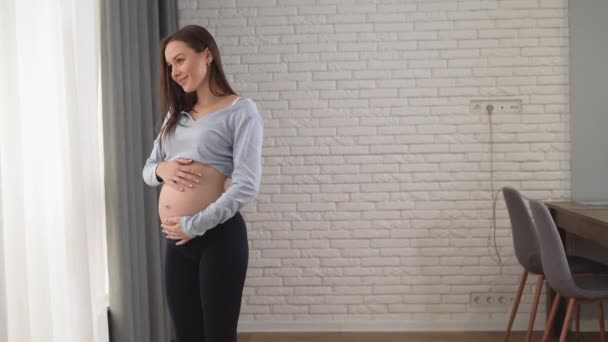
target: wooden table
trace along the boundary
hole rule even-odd
[[[585,205],[570,201],[568,202],[547,202],[545,203],[549,209],[558,229],[567,254],[569,253],[568,244],[568,235],[575,235],[583,239],[590,240],[604,247],[608,248],[608,205],[599,206],[597,205]],[[565,315],[566,307],[566,301],[562,299],[560,302],[553,330],[553,336],[559,336]],[[550,312],[555,294],[551,288],[547,286],[547,294],[546,313]]]

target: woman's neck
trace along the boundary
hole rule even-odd
[[[197,102],[196,106],[204,108],[209,107],[215,105],[219,100],[221,98],[211,93],[208,82],[203,81],[203,85],[196,91],[197,95]]]

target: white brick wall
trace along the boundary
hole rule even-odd
[[[492,216],[488,116],[470,113],[469,104],[472,99],[522,99],[523,113],[494,115],[495,187],[512,184],[529,196],[545,199],[569,197],[568,13],[566,0],[472,0],[468,1],[388,0],[180,0],[180,26],[192,23],[206,26],[218,41],[228,76],[237,91],[256,100],[265,119],[264,175],[260,198],[245,211],[251,245],[250,262],[240,326],[246,330],[321,330],[362,329],[485,330],[505,328],[509,306],[477,307],[470,305],[470,293],[515,293],[520,272],[513,255],[507,217],[501,197],[497,235],[504,265],[498,267],[488,254],[487,241]],[[534,281],[532,277],[520,313],[528,312]],[[528,315],[521,314],[520,329]]]

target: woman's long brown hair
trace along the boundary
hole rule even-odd
[[[171,41],[181,41],[200,54],[208,47],[213,57],[208,71],[209,75],[209,87],[212,94],[216,96],[220,96],[237,95],[227,81],[222,65],[218,47],[212,35],[203,27],[196,25],[189,25],[180,29],[171,35],[163,39],[161,43],[160,69],[161,109],[161,116],[163,121],[168,111],[171,114],[166,123],[161,129],[160,147],[162,152],[162,142],[173,134],[179,121],[179,114],[183,111],[189,112],[197,102],[197,95],[196,91],[187,94],[172,78],[170,66],[166,62],[164,53],[167,46]]]

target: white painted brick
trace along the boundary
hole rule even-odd
[[[297,205],[293,204],[264,204],[260,203],[259,205],[258,203],[258,210],[264,212],[264,211],[269,212],[290,212],[295,210]]]
[[[360,1],[356,0],[247,0],[207,1],[179,0],[180,25],[192,23],[208,26],[220,46],[227,76],[236,91],[255,100],[265,121],[264,170],[259,198],[243,210],[249,231],[250,260],[241,319],[264,322],[279,320],[362,320],[391,319],[412,322],[444,322],[463,317],[471,320],[503,322],[509,308],[476,308],[469,306],[470,292],[514,292],[521,271],[513,254],[505,205],[499,201],[498,241],[505,264],[498,268],[488,254],[487,239],[490,227],[488,117],[470,113],[471,99],[521,99],[522,113],[494,115],[495,186],[512,183],[534,198],[569,198],[570,167],[568,77],[568,15],[567,0]]]
[[[291,258],[298,257],[300,254],[298,250],[284,249],[267,249],[262,251],[262,256],[265,258]]]
[[[324,25],[318,24],[316,25],[295,25],[295,32],[299,34],[304,33],[315,33],[319,34],[326,33],[333,33],[333,25]]]
[[[310,313],[314,314],[315,313],[346,313],[347,311],[346,307],[342,305],[310,305]]]
[[[298,194],[300,195],[292,194],[276,194],[272,196],[272,201],[274,202],[283,203],[304,202],[309,202],[310,200],[310,195],[308,194]]]
[[[345,71],[341,71],[343,72],[314,72],[313,75],[313,79],[316,80],[338,80],[336,81],[343,80],[347,80],[352,78],[351,72]],[[332,60],[327,57],[332,55],[330,54],[328,55],[321,56],[323,57],[327,60]],[[342,57],[345,54],[341,54]]]
[[[289,248],[291,244],[291,242],[287,240],[288,241],[268,240],[256,240],[258,241],[253,241],[253,247],[257,249],[282,249]]]
[[[337,10],[336,6],[317,6],[313,7],[303,6],[298,6],[298,13],[301,15],[311,15],[326,14],[324,15],[330,14],[334,14],[338,11]]]
[[[239,7],[269,7],[274,5],[274,0],[236,0],[238,8]]]
[[[322,278],[318,277],[287,277],[289,278],[284,278],[284,284],[288,286],[309,286],[320,285],[322,282]]]
[[[335,204],[333,203],[298,203],[297,206],[297,210],[303,212],[311,211],[320,212],[327,211],[331,211],[335,210]]]

